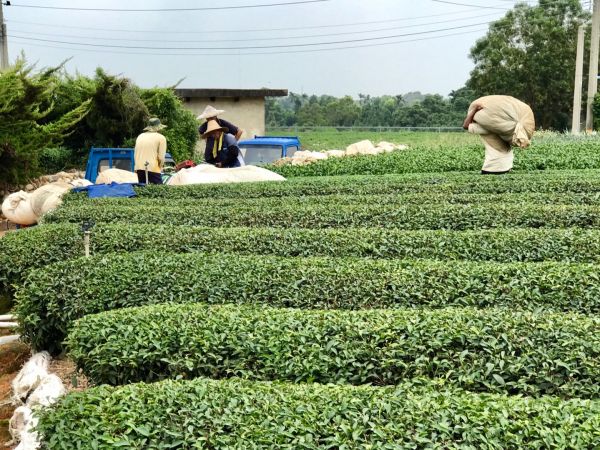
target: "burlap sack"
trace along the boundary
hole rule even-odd
[[[55,183],[47,184],[35,190],[31,195],[30,199],[31,207],[38,219],[42,217],[46,213],[58,207],[62,201],[62,196],[67,192],[73,188],[69,183],[59,182]]]
[[[103,170],[97,177],[96,180],[96,184],[109,184],[113,182],[120,183],[138,183],[138,178],[136,173],[120,169],[113,168]]]
[[[529,146],[535,130],[535,121],[533,112],[529,106],[523,102],[511,96],[497,95],[480,97],[472,103],[469,108],[469,113],[478,105],[484,107],[474,115],[474,121],[486,129],[492,134],[496,134],[506,142],[516,147],[525,148]]]

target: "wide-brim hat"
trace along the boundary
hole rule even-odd
[[[144,131],[158,131],[163,129],[167,127],[166,125],[162,124],[161,125],[160,119],[156,118],[150,118],[148,122],[148,126],[144,127]]]
[[[225,133],[229,131],[227,127],[223,127],[219,125],[219,123],[215,120],[210,120],[208,122],[206,131],[201,136],[205,137],[211,132],[219,130]]]
[[[225,112],[226,111],[217,109],[210,105],[208,105],[202,113],[198,116],[197,117],[198,120],[203,119],[207,119],[213,117],[215,117]]]

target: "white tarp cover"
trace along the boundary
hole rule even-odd
[[[171,177],[167,183],[171,185],[207,184],[218,183],[233,183],[248,182],[271,181],[285,181],[285,178],[280,175],[266,169],[251,165],[233,168],[218,168],[214,166],[206,164],[202,164],[195,167],[181,170]]]

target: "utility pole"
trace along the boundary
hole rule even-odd
[[[575,77],[574,94],[573,106],[572,125],[572,134],[579,134],[581,130],[581,105],[582,95],[583,73],[583,61],[585,41],[585,32],[586,24],[581,24],[578,29],[578,34]]]
[[[10,1],[3,2],[3,0],[0,0],[0,69],[4,70],[4,69],[8,68],[9,63],[8,54],[8,47],[6,25],[4,19],[2,6],[6,3],[6,6],[10,6]]]
[[[597,92],[598,80],[598,70],[600,41],[600,0],[594,0],[593,7],[591,41],[590,60],[588,83],[588,90],[586,116],[586,132],[590,134],[593,130],[593,106],[594,98]]]

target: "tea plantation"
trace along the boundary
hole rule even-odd
[[[137,188],[137,198],[91,200],[81,194],[70,194],[59,209],[46,216],[42,225],[5,236],[0,242],[0,290],[13,299],[24,339],[35,349],[68,354],[96,386],[67,396],[50,408],[39,411],[39,432],[46,449],[291,448],[593,449],[600,445],[600,140],[543,139],[517,154],[515,171],[505,176],[480,176],[481,147],[421,144],[405,152],[323,161],[312,165],[278,167],[288,182]],[[91,258],[83,258],[81,222],[92,219]]]

